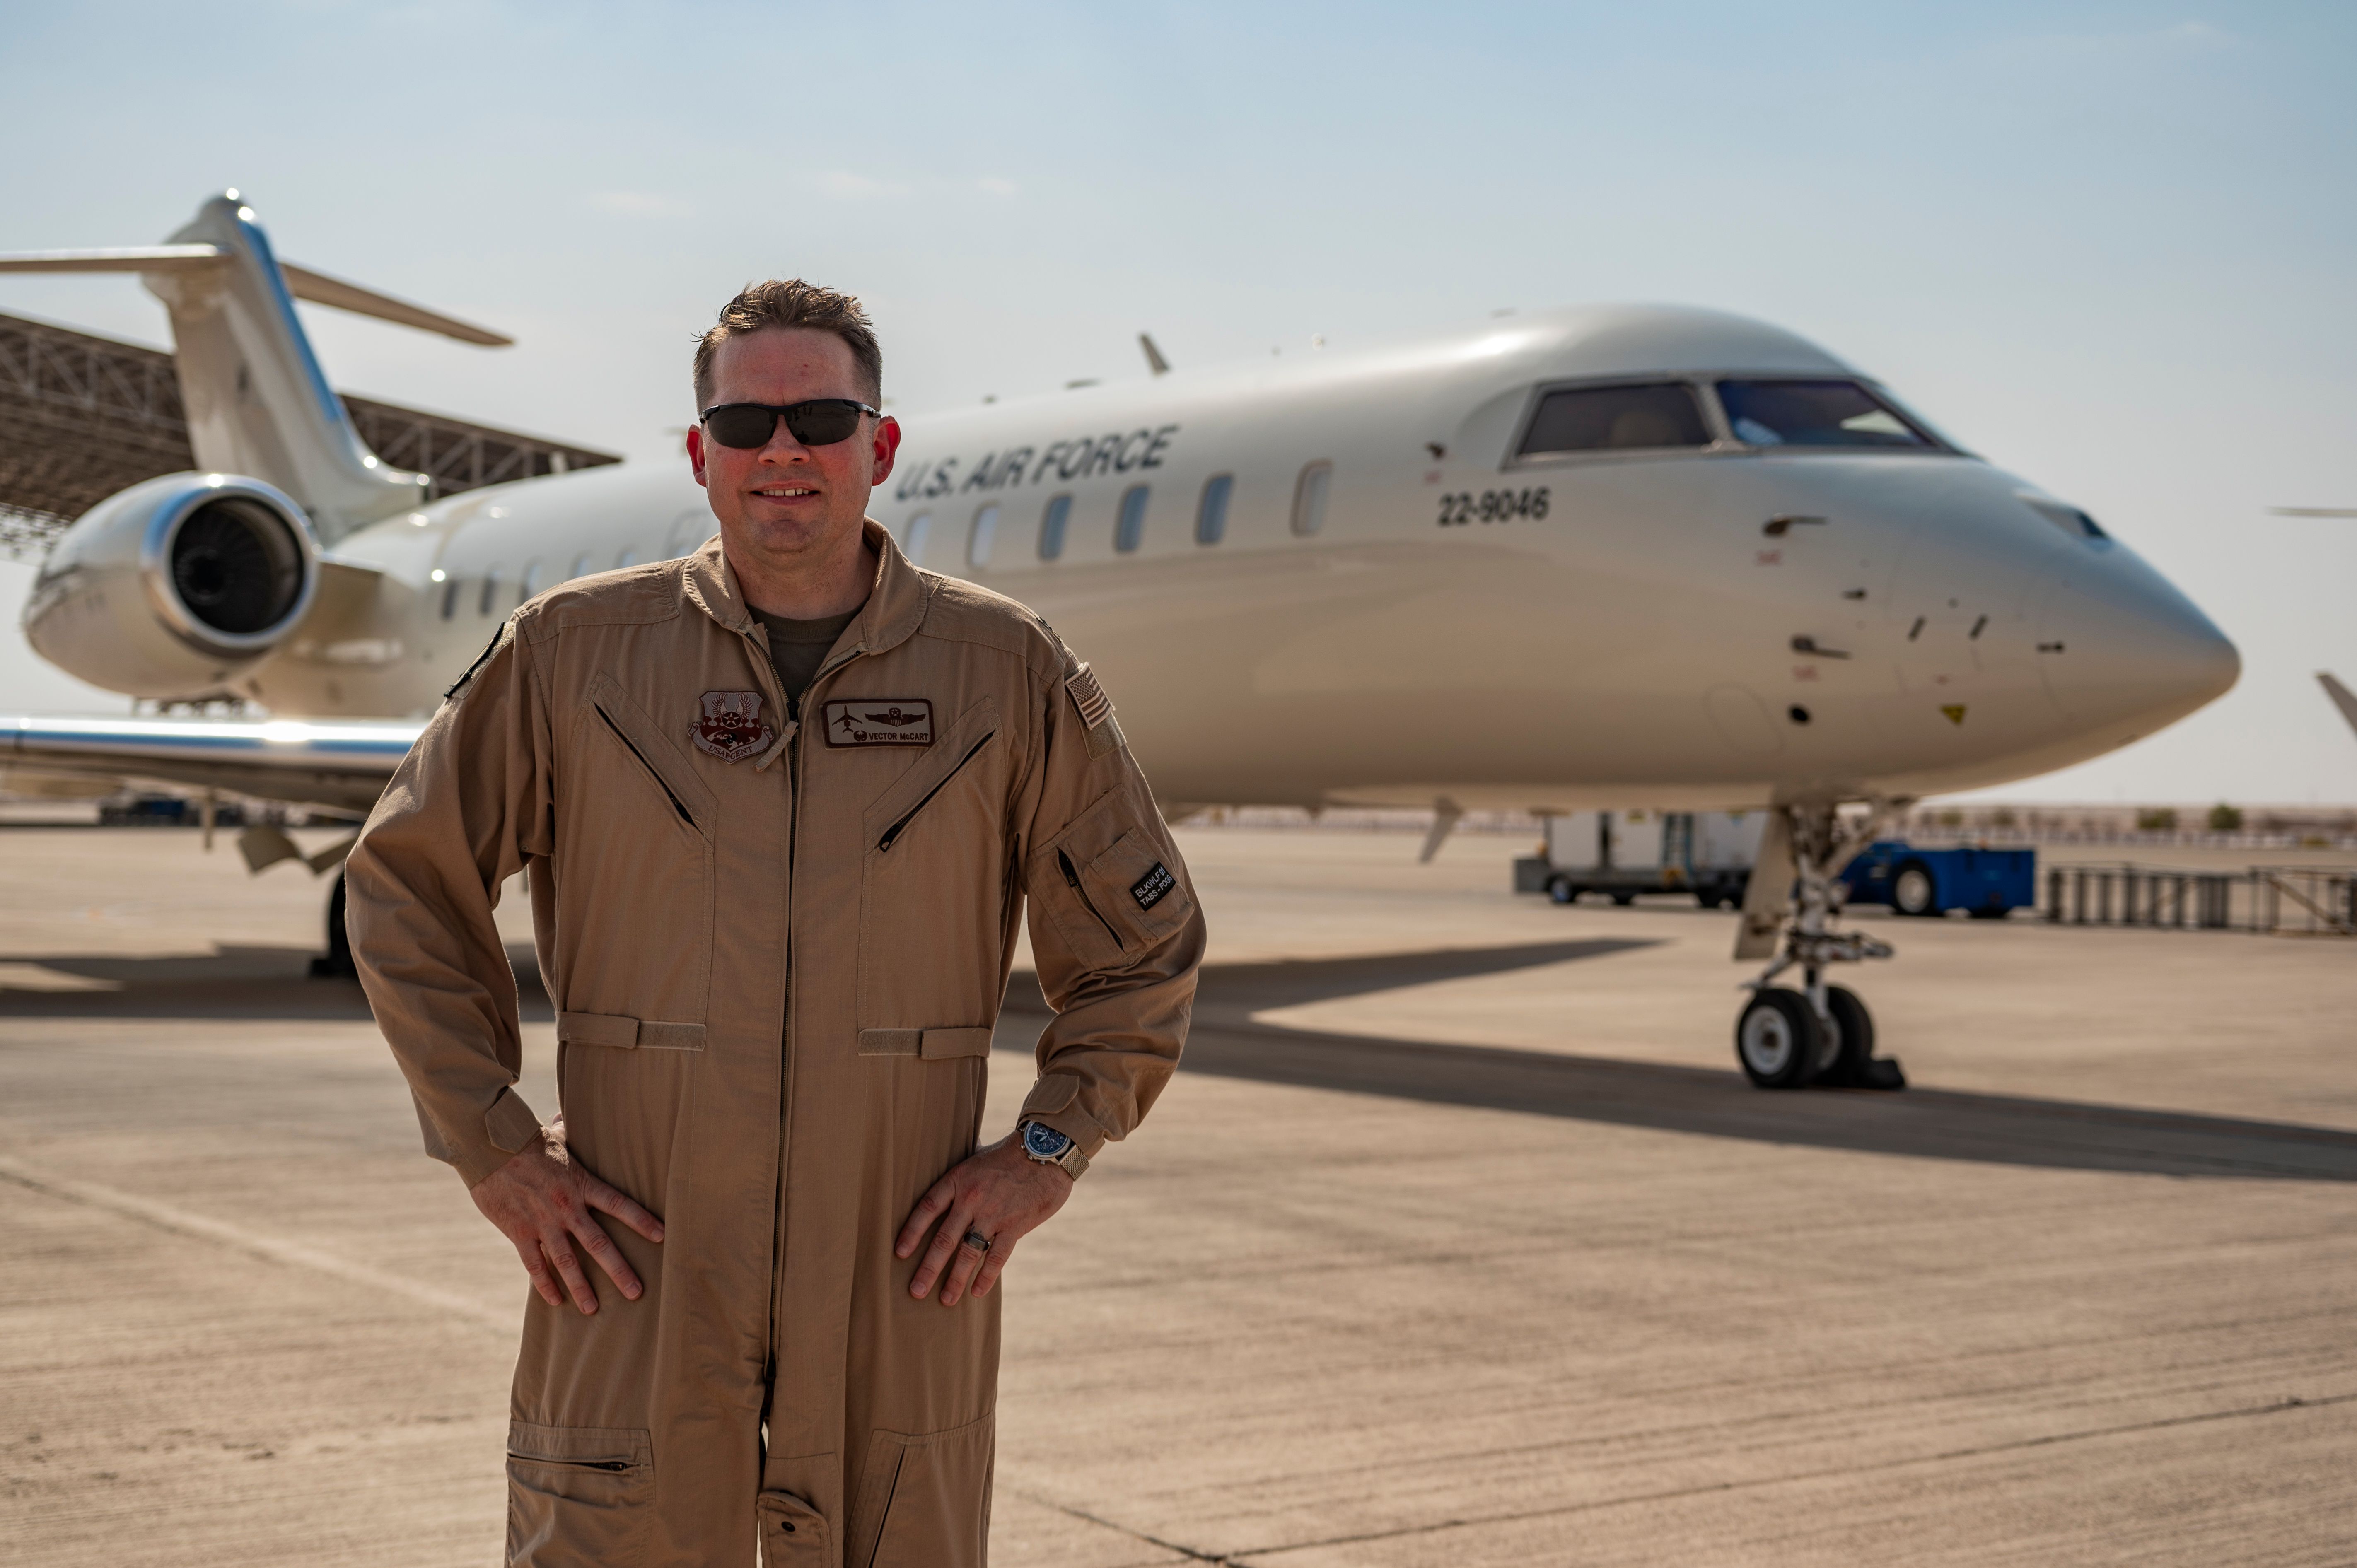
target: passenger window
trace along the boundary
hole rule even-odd
[[[1134,553],[1140,543],[1150,489],[1143,484],[1129,488],[1123,495],[1118,514],[1114,540],[1115,550],[1120,553]]]
[[[541,561],[535,560],[527,564],[520,578],[517,602],[519,606],[532,598],[540,590],[543,569]]]
[[[920,564],[928,542],[932,520],[929,511],[918,514],[908,523],[903,546],[903,553],[912,564]]]
[[[446,621],[453,618],[460,589],[460,582],[455,575],[445,582],[439,610],[440,618]]]
[[[489,570],[484,580],[479,604],[479,616],[487,617],[492,614],[500,595],[500,567],[495,564]]]
[[[1940,444],[1865,385],[1849,380],[1783,380],[1776,381],[1722,381],[1717,389],[1733,434],[1748,445],[1874,447],[1940,451]]]
[[[1222,474],[1212,477],[1205,485],[1200,499],[1196,529],[1197,542],[1201,545],[1216,544],[1223,538],[1233,479],[1232,475]]]
[[[583,552],[575,558],[568,570],[566,581],[571,581],[588,575],[591,566],[591,557],[588,552]]]
[[[1068,494],[1060,494],[1051,499],[1043,511],[1039,537],[1038,553],[1041,560],[1053,560],[1060,557],[1063,548],[1073,499]]]
[[[1310,536],[1318,533],[1324,525],[1332,474],[1332,463],[1322,460],[1307,465],[1298,477],[1291,518],[1292,532],[1298,536]]]
[[[616,569],[623,568],[635,564],[639,559],[638,553],[634,545],[627,545],[618,553],[615,563]]]
[[[1000,510],[998,505],[993,503],[983,506],[976,513],[972,524],[967,553],[968,566],[979,569],[986,564],[991,553]]]
[[[1693,390],[1684,383],[1665,383],[1563,389],[1544,394],[1520,446],[1519,456],[1529,456],[1574,452],[1694,447],[1708,446],[1710,439]]]

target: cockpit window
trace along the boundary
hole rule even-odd
[[[1716,387],[1733,435],[1747,445],[1859,447],[1943,450],[1942,444],[1865,385],[1849,380],[1747,380],[1718,381]]]
[[[1706,446],[1711,441],[1693,391],[1684,383],[1660,382],[1647,384],[1569,388],[1545,393],[1518,450],[1525,457],[1565,453]]]

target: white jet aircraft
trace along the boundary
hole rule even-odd
[[[2239,656],[2201,610],[2082,510],[1957,447],[1868,377],[1775,327],[1701,309],[1617,306],[1525,315],[1398,348],[1169,373],[1149,342],[1150,378],[909,419],[899,464],[872,508],[918,564],[985,583],[1031,605],[1094,664],[1166,802],[1510,808],[1772,809],[1736,954],[1770,960],[1737,1021],[1738,1060],[1762,1087],[1875,1081],[1871,1017],[1828,967],[1889,949],[1833,927],[1839,870],[1888,812],[1921,796],[2027,778],[2114,750],[2201,707],[2234,683]],[[170,309],[198,471],[147,480],[96,506],[57,541],[24,613],[32,646],[81,680],[145,699],[248,698],[272,719],[0,720],[0,761],[364,811],[436,703],[520,602],[563,581],[684,553],[715,530],[684,465],[629,465],[471,491],[439,502],[364,449],[314,357],[291,304],[300,296],[485,343],[498,335],[276,261],[253,213],[231,192],[160,248],[10,256],[0,269],[135,271]],[[296,852],[269,833],[247,836],[250,860]],[[340,883],[329,908],[330,950],[341,945]]]

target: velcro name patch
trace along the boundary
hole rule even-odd
[[[936,741],[933,711],[929,699],[903,698],[839,699],[826,702],[822,708],[825,743],[832,747],[878,746],[929,746]]]
[[[1133,898],[1142,909],[1150,909],[1177,886],[1175,877],[1161,863],[1157,862],[1146,874],[1133,885],[1129,891]]]

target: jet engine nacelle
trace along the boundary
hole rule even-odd
[[[303,510],[283,492],[261,481],[232,475],[178,472],[145,481],[105,499],[77,521],[54,544],[34,585],[22,619],[29,642],[44,658],[83,681],[135,697],[191,700],[227,693],[234,679],[269,657],[305,618],[318,588],[320,567],[317,541]]]

